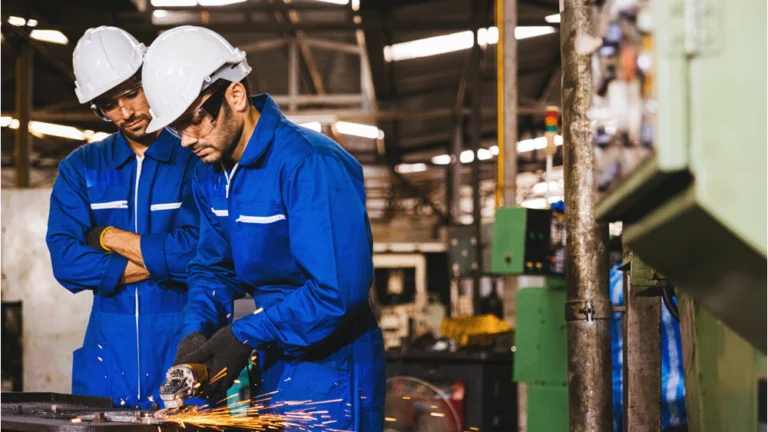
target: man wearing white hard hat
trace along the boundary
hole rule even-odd
[[[197,154],[205,164],[198,167],[192,187],[201,216],[200,243],[189,268],[190,300],[184,312],[177,363],[200,363],[206,365],[210,379],[201,386],[202,395],[216,399],[233,383],[255,349],[261,374],[258,394],[270,398],[273,406],[282,401],[324,402],[320,409],[329,413],[317,422],[331,421],[333,430],[377,431],[383,428],[385,371],[382,335],[368,301],[373,272],[371,232],[366,210],[362,166],[330,138],[288,121],[268,94],[250,97],[245,79],[251,70],[244,54],[212,30],[184,25],[161,34],[148,50],[142,75],[153,118],[149,131],[166,126],[181,138],[181,145]],[[257,311],[232,323],[233,300],[252,294]],[[297,409],[288,404],[273,411]]]
[[[198,238],[199,216],[191,191],[191,178],[199,161],[189,150],[179,146],[179,140],[167,130],[146,131],[151,119],[140,77],[145,47],[132,36],[119,28],[104,26],[87,30],[78,43],[72,55],[79,103],[88,104],[98,117],[115,125],[119,131],[101,141],[81,146],[61,162],[51,198],[47,238],[55,278],[72,293],[87,291],[93,293],[93,305],[82,348],[74,351],[72,392],[76,394],[110,397],[116,406],[150,408],[161,401],[158,392],[167,368],[172,364],[178,342],[174,334],[187,300],[186,268],[194,253]]]

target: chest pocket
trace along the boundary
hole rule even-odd
[[[152,232],[168,232],[173,226],[173,222],[182,204],[181,200],[178,202],[165,202],[153,204],[150,205],[150,215]]]
[[[128,196],[129,192],[127,189],[115,188],[106,188],[90,187],[87,189],[91,212],[97,225],[104,226],[110,225],[123,229],[127,229],[130,222],[130,215]]]
[[[246,201],[238,201],[238,207],[235,214],[230,214],[232,232],[230,237],[234,247],[233,254],[238,275],[245,274],[249,282],[278,279],[286,276],[293,267],[293,262],[290,249],[289,222],[282,206],[276,203],[261,203]]]

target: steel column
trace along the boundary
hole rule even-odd
[[[480,309],[480,275],[483,270],[483,245],[481,211],[482,204],[480,186],[480,161],[477,156],[481,143],[481,123],[482,119],[481,98],[482,93],[480,75],[481,49],[475,35],[474,39],[472,58],[470,68],[470,75],[469,79],[471,92],[471,105],[470,130],[473,158],[471,169],[473,208],[474,237],[476,242],[474,266],[473,310],[478,314]],[[477,35],[478,28],[477,24],[473,28],[473,34]],[[481,10],[476,10],[479,17]],[[481,6],[476,9],[485,9]]]
[[[567,284],[566,313],[568,364],[569,417],[570,430],[576,432],[599,432],[612,430],[610,320],[612,314],[609,295],[608,225],[595,219],[592,136],[589,117],[592,95],[592,78],[590,56],[577,54],[574,43],[578,36],[590,34],[590,8],[585,5],[583,0],[564,0],[561,15],[561,54],[563,65],[563,84],[562,88],[566,225],[566,280]]]
[[[499,149],[498,162],[498,172],[496,200],[496,207],[503,205],[516,206],[517,145],[518,101],[517,83],[518,79],[517,39],[515,37],[515,28],[517,24],[517,0],[497,0],[497,27],[499,31],[499,43],[497,47],[497,56],[501,56],[497,61],[497,68],[498,82],[497,86],[499,117],[498,145]]]
[[[299,72],[298,49],[298,42],[295,40],[289,44],[289,52],[288,71],[289,81],[288,85],[289,111],[296,111],[298,107],[297,99],[299,95]]]
[[[29,124],[32,108],[33,82],[33,55],[32,46],[28,43],[22,43],[16,62],[16,117],[20,123],[15,135],[15,186],[21,188],[30,186],[30,164],[31,136],[29,132]]]
[[[624,431],[633,432],[661,430],[661,396],[662,392],[661,369],[661,299],[657,294],[659,281],[652,279],[652,269],[633,254],[631,258],[629,272],[625,271],[624,288],[624,296],[626,308],[623,326],[624,333],[623,370]]]
[[[451,172],[451,188],[453,191],[453,199],[450,203],[449,209],[451,217],[452,223],[458,223],[460,214],[461,189],[462,179],[462,165],[460,161],[460,155],[463,149],[463,118],[459,117],[455,119],[454,134],[452,140],[452,155],[450,168]]]

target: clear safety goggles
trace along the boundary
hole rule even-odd
[[[183,136],[198,138],[208,135],[213,129],[223,103],[227,85],[220,85],[200,106],[191,112],[183,115],[167,127],[169,131],[179,138]]]
[[[148,107],[148,103],[143,94],[142,82],[138,82],[133,86],[118,94],[109,98],[98,98],[93,101],[91,105],[92,111],[101,119],[108,122],[112,122],[122,116],[122,110],[133,111],[134,112]]]

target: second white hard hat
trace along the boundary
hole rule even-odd
[[[193,26],[181,26],[165,32],[155,40],[147,51],[142,72],[142,78],[145,94],[150,106],[150,112],[153,118],[147,129],[147,133],[151,133],[173,122],[187,109],[203,90],[219,79],[236,82],[246,77],[251,71],[244,52],[235,48],[221,36],[209,29]]]
[[[142,65],[143,57],[146,47],[127,32],[117,27],[105,26],[100,27],[88,29],[78,42],[73,53],[73,67],[76,79],[76,85],[75,92],[80,103],[87,103],[120,84],[136,73]]]

